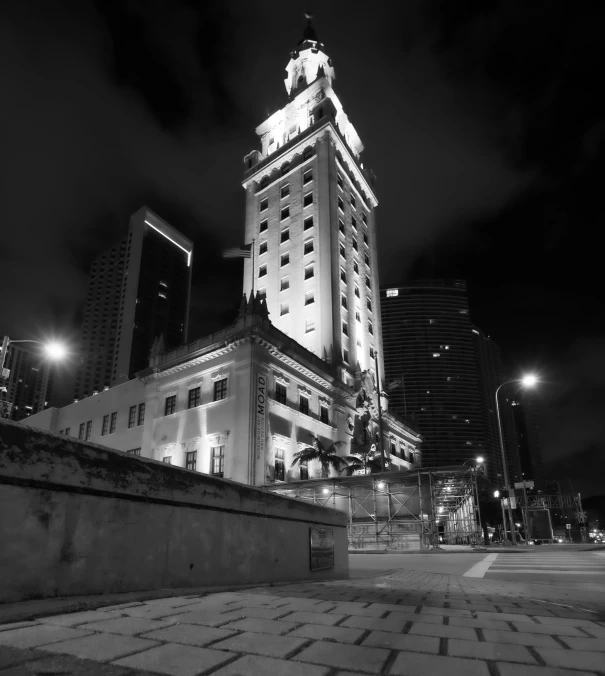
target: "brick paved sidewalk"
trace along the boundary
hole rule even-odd
[[[121,676],[146,674],[240,676],[351,676],[355,674],[381,674],[397,676],[548,676],[605,674],[605,615],[527,599],[523,585],[409,571],[364,580],[295,584],[194,596],[178,596],[124,604],[8,625],[0,625],[0,676]]]

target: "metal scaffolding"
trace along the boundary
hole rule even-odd
[[[451,468],[379,473],[271,484],[263,488],[293,498],[347,512],[349,545],[353,549],[394,549],[398,550],[432,548],[440,543],[455,544],[476,544],[482,541],[476,479],[476,473],[472,468]]]

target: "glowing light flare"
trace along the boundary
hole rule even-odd
[[[494,495],[495,499],[496,498],[500,497],[500,491],[496,490],[495,490],[493,495]]]
[[[524,376],[523,376],[520,382],[525,387],[533,387],[538,383],[538,379],[536,375],[532,374],[528,374]]]
[[[484,458],[481,456],[480,456],[476,458],[476,462],[479,464],[482,464],[484,462]]]
[[[58,342],[53,341],[48,343],[44,344],[44,350],[48,357],[54,360],[60,360],[64,358],[67,354],[67,350],[64,345]]]

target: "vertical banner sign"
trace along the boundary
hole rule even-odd
[[[256,383],[255,403],[256,407],[256,460],[260,460],[264,455],[265,450],[266,428],[266,377],[257,372]]]

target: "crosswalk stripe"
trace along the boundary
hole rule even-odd
[[[509,574],[513,573],[524,574],[542,574],[571,575],[605,575],[605,571],[577,570],[546,569],[499,569],[492,566],[486,574],[497,572],[505,572]]]

